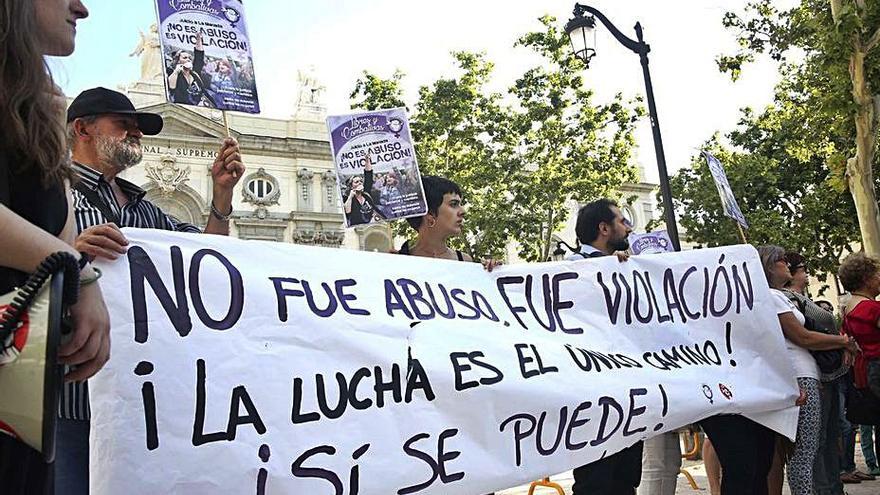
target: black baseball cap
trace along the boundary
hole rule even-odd
[[[106,114],[116,114],[131,115],[135,117],[139,128],[144,135],[156,135],[163,129],[163,120],[160,115],[147,112],[138,112],[130,100],[122,93],[101,87],[84,90],[74,99],[67,111],[67,123],[71,122],[77,118],[88,116]]]

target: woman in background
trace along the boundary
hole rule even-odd
[[[838,275],[845,290],[851,294],[844,311],[844,330],[854,338],[863,351],[857,358],[853,367],[855,376],[854,385],[858,388],[868,388],[875,396],[880,397],[880,302],[874,300],[880,293],[880,260],[857,252],[847,257],[839,267]]]
[[[855,355],[859,348],[851,337],[840,335],[831,335],[816,331],[810,331],[804,327],[805,317],[783,291],[792,278],[784,249],[778,246],[759,246],[758,251],[772,295],[790,358],[794,367],[799,388],[805,401],[800,407],[794,451],[788,463],[788,481],[792,495],[813,495],[813,468],[819,444],[821,421],[821,401],[818,366],[809,351],[842,349]]]

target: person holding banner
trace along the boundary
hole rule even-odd
[[[104,88],[93,88],[83,92],[75,98],[67,110],[68,134],[74,162],[73,168],[79,179],[73,194],[77,230],[76,249],[92,258],[115,259],[126,252],[128,242],[120,231],[121,227],[149,228],[192,233],[202,232],[198,227],[178,221],[144,198],[145,192],[139,187],[118,177],[119,173],[139,163],[143,157],[139,139],[144,135],[157,135],[163,127],[162,117],[156,114],[137,111],[129,99],[121,93]],[[88,444],[90,415],[87,382],[75,382],[67,385],[62,391],[60,403],[57,443],[59,494],[88,494]],[[213,191],[209,218],[204,232],[228,236],[233,190],[245,171],[238,144],[233,138],[225,138],[211,168]]]
[[[603,198],[587,204],[580,209],[577,217],[575,231],[581,247],[579,251],[567,257],[568,261],[573,261],[616,254],[622,262],[629,257],[624,253],[629,247],[628,237],[633,228],[624,217],[618,205],[612,200]],[[636,493],[636,488],[641,484],[643,447],[645,443],[640,441],[625,449],[595,462],[574,469],[574,480],[573,495],[630,495]]]
[[[842,349],[854,356],[859,352],[859,347],[850,336],[826,334],[818,331],[811,331],[804,327],[806,320],[804,315],[782,290],[793,279],[782,247],[772,246],[758,246],[758,252],[775,301],[780,323],[804,402],[800,408],[794,452],[788,462],[788,480],[792,495],[813,495],[813,468],[819,445],[821,422],[821,396],[819,388],[819,370],[816,361],[809,351]]]
[[[419,233],[414,243],[410,245],[409,241],[404,242],[397,254],[470,262],[474,261],[471,256],[458,250],[451,249],[447,244],[450,238],[461,234],[465,213],[461,189],[456,183],[443,177],[422,175],[422,183],[429,212],[423,216],[407,218],[408,224]],[[483,267],[490,272],[502,263],[493,259],[482,260]]]
[[[80,0],[0,0],[0,125],[3,129],[0,139],[0,233],[0,293],[6,293],[21,285],[48,255],[61,251],[81,257],[72,246],[75,232],[68,188],[71,176],[62,120],[64,100],[45,64],[43,56],[69,56],[75,49],[76,22],[88,16],[88,11]],[[74,331],[70,340],[57,351],[63,363],[79,365],[66,379],[85,379],[100,370],[109,357],[109,316],[98,284],[84,283],[80,289],[78,303],[70,308]],[[40,453],[7,435],[0,433],[0,492],[11,495],[41,493],[51,487],[51,474]],[[84,281],[97,280],[97,274],[87,264],[80,272]],[[22,400],[5,396],[2,400]]]
[[[455,182],[439,176],[423,175],[421,178],[429,213],[423,216],[406,218],[412,228],[419,233],[411,248],[409,241],[405,241],[396,254],[417,256],[469,262],[473,262],[472,256],[447,247],[449,238],[461,234],[465,214],[461,189]],[[490,272],[501,263],[491,258],[482,262],[485,269]]]

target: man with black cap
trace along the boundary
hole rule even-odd
[[[73,167],[80,179],[73,189],[74,214],[79,234],[75,244],[76,249],[92,258],[100,257],[114,259],[126,252],[127,241],[120,231],[121,227],[151,228],[183,232],[200,233],[199,227],[178,221],[144,198],[145,191],[131,182],[117,177],[119,173],[139,163],[142,159],[141,136],[158,134],[163,126],[162,117],[156,114],[137,111],[129,99],[121,93],[100,87],[84,91],[74,99],[68,110],[67,121],[69,143],[72,151]],[[86,381],[65,384],[60,397],[56,449],[56,494],[88,494],[88,460],[89,410]],[[228,235],[233,191],[244,171],[238,144],[233,138],[225,138],[211,168],[213,191],[210,216],[204,233]]]

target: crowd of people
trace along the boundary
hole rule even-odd
[[[750,441],[748,449],[732,448],[714,423],[719,417],[704,421],[703,426],[709,440],[704,446],[703,453],[712,495],[747,493],[778,495],[782,493],[785,470],[791,494],[843,495],[845,484],[874,480],[879,474],[871,425],[861,426],[861,444],[868,473],[856,469],[854,454],[856,426],[848,421],[847,406],[857,406],[847,400],[849,390],[867,388],[878,394],[877,366],[880,361],[880,312],[874,312],[879,304],[874,299],[880,292],[880,267],[877,260],[860,253],[852,254],[841,262],[838,277],[844,289],[850,296],[837,315],[829,301],[813,301],[808,294],[808,263],[800,254],[786,251],[780,246],[759,246],[758,251],[773,298],[788,352],[801,393],[796,440],[793,444],[764,427],[743,418],[722,418],[749,425],[753,434],[751,440],[740,438],[736,442]],[[742,486],[738,478],[742,473],[731,479],[731,468],[739,469],[744,465],[748,466],[752,486]],[[746,430],[728,425],[726,430],[741,433]],[[880,422],[880,408],[873,421]],[[873,369],[874,379],[868,376]]]
[[[89,14],[80,0],[0,0],[0,148],[0,293],[10,292],[50,254],[65,251],[81,261],[80,300],[69,309],[74,333],[58,354],[68,369],[60,401],[55,470],[49,469],[38,453],[7,436],[0,435],[0,478],[5,493],[88,493],[88,455],[89,415],[87,382],[110,357],[110,322],[99,284],[100,272],[90,266],[95,257],[114,259],[126,251],[127,242],[120,226],[227,235],[232,211],[232,191],[245,171],[237,141],[224,139],[211,169],[213,189],[210,217],[204,230],[175,220],[144,198],[144,190],[117,175],[141,161],[140,137],[160,133],[163,123],[160,115],[137,111],[125,95],[105,88],[94,88],[80,93],[68,108],[44,61],[44,55],[67,56],[74,51],[76,22]],[[792,495],[843,494],[843,485],[880,477],[870,424],[858,426],[869,473],[856,470],[853,461],[855,426],[848,421],[856,397],[880,396],[880,260],[856,252],[843,260],[837,275],[849,297],[836,316],[824,301],[813,301],[806,292],[808,261],[778,246],[759,246],[758,251],[780,325],[767,331],[781,331],[800,391],[797,439],[792,444],[762,425],[738,415],[718,415],[699,422],[710,442],[706,444],[706,460],[714,495],[780,494],[785,471]],[[465,218],[462,189],[443,177],[423,176],[420,180],[427,204],[427,214],[408,219],[417,236],[400,247],[398,254],[471,262],[473,258],[449,247],[450,240],[461,233]],[[575,229],[581,248],[568,259],[580,260],[611,255],[626,263],[630,226],[613,200],[599,199],[580,208]],[[574,470],[574,494],[634,494],[641,483],[645,446],[641,443]],[[344,209],[350,224],[365,223],[382,214],[381,208],[417,185],[411,175],[393,172],[373,176],[369,158],[364,176],[352,177]],[[205,61],[197,47],[195,54],[179,53],[168,83],[176,96],[199,99],[207,87],[199,74]],[[481,261],[489,272],[498,264],[494,260]],[[215,74],[225,71],[217,60]]]

